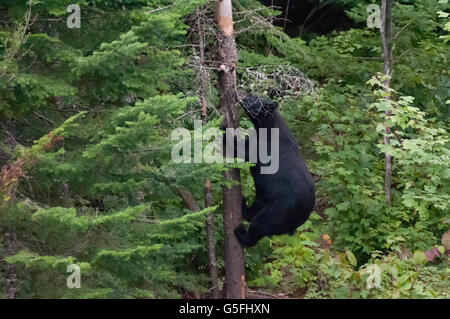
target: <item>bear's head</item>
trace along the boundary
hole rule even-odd
[[[240,93],[239,98],[240,102],[243,107],[245,112],[249,118],[253,121],[261,122],[272,117],[274,114],[278,106],[278,102],[266,100],[258,96],[252,94],[246,95]]]

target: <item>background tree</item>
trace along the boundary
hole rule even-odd
[[[391,99],[390,86],[390,79],[393,71],[392,60],[393,56],[392,19],[392,10],[393,0],[382,0],[381,11],[381,21],[380,30],[383,49],[384,65],[384,75],[386,78],[384,83],[387,99]],[[385,187],[386,199],[389,205],[391,205],[391,181],[392,159],[389,154],[385,154]],[[389,132],[390,130],[388,125],[386,122],[386,135],[384,138],[384,143],[389,146],[390,143]],[[391,110],[386,110],[386,121],[391,114]]]

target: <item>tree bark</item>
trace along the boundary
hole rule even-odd
[[[392,74],[392,59],[393,55],[392,40],[392,12],[393,0],[382,0],[380,33],[383,47],[384,65],[384,74],[386,78],[384,83],[387,99],[391,99],[390,92],[390,78]],[[390,155],[386,153],[385,156],[385,193],[387,204],[391,206],[391,185],[392,163],[392,159]],[[385,122],[385,128],[384,145],[390,145],[390,130],[387,124]],[[391,110],[387,110],[385,120],[386,122],[391,114]]]
[[[242,194],[240,184],[240,173],[238,169],[233,168],[224,172],[224,179],[228,181],[234,181],[238,183],[230,188],[223,186],[222,191],[224,211],[223,216],[225,248],[225,282],[226,292],[225,297],[229,299],[245,299],[245,277],[244,254],[243,249],[234,234],[234,229],[241,224],[242,220],[241,204],[242,202]],[[228,128],[235,128],[239,126],[239,121],[237,115],[236,103],[237,99],[235,64],[237,60],[237,55],[233,27],[232,8],[232,4],[231,0],[216,0],[216,19],[219,29],[218,37],[219,45],[218,55],[219,67],[218,82],[220,98],[219,99],[219,107],[224,116],[224,121]]]
[[[177,188],[176,191],[181,198],[188,209],[192,211],[200,211],[199,205],[198,204],[193,196],[188,190],[180,188]]]
[[[211,296],[214,300],[219,298],[219,292],[215,246],[215,244],[214,212],[210,212],[207,217],[206,224],[207,247],[209,266],[209,272],[212,284],[211,291]],[[201,107],[201,111],[202,120],[204,124],[208,121],[207,114],[207,101],[206,97],[207,77],[207,73],[205,68],[204,53],[205,49],[204,44],[204,36],[200,19],[199,10],[198,8],[196,13],[197,17],[196,25],[199,38],[199,75],[200,81],[199,94],[199,103]],[[213,206],[212,190],[210,179],[205,179],[204,184],[204,204],[205,208]]]
[[[5,270],[4,275],[5,278],[4,291],[6,299],[15,299],[17,291],[17,275],[15,266],[11,264],[4,262],[4,266]],[[6,120],[6,122],[1,124],[7,136],[4,142],[5,146],[12,151],[17,145],[16,136],[15,122],[12,120]],[[16,234],[14,230],[4,229],[3,234],[3,238],[4,252],[6,257],[14,255],[16,252]],[[16,184],[11,187],[9,191],[10,201],[14,201],[16,190],[17,185]],[[11,160],[9,154],[11,154],[11,151],[7,151],[5,159],[5,164]]]
[[[218,282],[217,267],[215,247],[215,239],[214,216],[213,212],[210,212],[207,217],[206,224],[207,246],[209,265],[209,271],[212,284],[211,292],[211,296],[214,300],[219,298],[219,289]],[[211,184],[210,180],[206,179],[205,181],[204,194],[204,198],[205,208],[209,207],[213,205],[213,201],[211,188]]]
[[[15,299],[17,291],[17,277],[16,270],[15,266],[5,262],[5,281],[4,290],[6,299]],[[16,252],[16,233],[13,231],[6,231],[4,234],[4,242],[5,256],[13,256]]]
[[[209,265],[209,271],[212,283],[211,294],[212,299],[218,299],[219,295],[219,291],[217,271],[217,267],[215,249],[214,222],[214,216],[212,212],[208,214],[207,219],[205,223],[206,229],[206,236]],[[200,208],[192,194],[186,189],[177,188],[176,191],[183,201],[185,205],[189,210],[196,211],[200,211]],[[213,206],[213,202],[211,188],[211,183],[209,180],[205,180],[204,195],[204,200],[205,208]]]

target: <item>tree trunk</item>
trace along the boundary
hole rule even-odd
[[[4,266],[5,270],[4,274],[5,280],[4,289],[5,297],[8,299],[15,299],[17,291],[17,275],[15,266],[8,263],[4,262]],[[4,143],[9,150],[6,154],[5,161],[5,166],[11,159],[9,155],[13,149],[17,146],[16,135],[15,122],[12,120],[6,120],[6,122],[1,124],[7,136]],[[14,255],[16,252],[16,234],[14,230],[4,229],[3,236],[4,253],[6,257]],[[9,191],[10,201],[14,201],[16,190],[17,185],[12,185]]]
[[[392,72],[392,59],[393,55],[392,42],[392,10],[393,0],[382,0],[381,17],[381,23],[380,30],[383,48],[384,64],[384,75],[387,77],[384,83],[387,99],[391,99],[390,92],[390,79]],[[391,205],[391,181],[392,159],[390,155],[386,153],[385,156],[385,194],[388,205]],[[390,130],[386,122],[385,131],[384,144],[389,146],[390,142]],[[387,121],[391,114],[391,110],[386,110],[386,121]]]
[[[224,210],[223,216],[225,248],[225,281],[226,293],[225,297],[229,299],[245,299],[245,277],[244,254],[243,249],[234,234],[234,229],[241,224],[242,220],[241,204],[242,202],[242,194],[240,185],[240,173],[238,169],[232,168],[223,173],[225,180],[238,182],[238,184],[230,188],[223,186],[222,191]],[[219,99],[219,107],[224,116],[224,122],[230,128],[238,127],[239,123],[236,106],[237,97],[236,88],[236,81],[235,64],[237,60],[237,55],[233,29],[232,8],[232,4],[231,0],[216,0],[216,19],[219,29],[219,51],[218,55],[219,67],[218,81],[220,98]]]
[[[211,292],[211,296],[214,300],[219,298],[219,291],[217,269],[215,246],[214,212],[210,212],[207,217],[206,224],[207,247],[209,266],[209,272],[212,284]],[[204,65],[204,36],[200,19],[199,10],[197,8],[197,30],[199,38],[199,75],[200,79],[199,96],[199,102],[201,109],[202,120],[204,124],[208,121],[207,116],[207,101],[206,97],[207,75]],[[205,208],[213,206],[213,200],[212,196],[211,183],[209,179],[205,179],[204,184],[204,202]]]
[[[183,201],[185,205],[189,210],[194,211],[200,211],[199,205],[197,203],[195,199],[191,193],[187,190],[182,188],[177,188],[176,191],[180,197]]]
[[[209,265],[209,271],[212,284],[211,292],[211,296],[214,300],[219,298],[219,291],[217,269],[216,257],[215,246],[215,240],[214,215],[212,211],[208,215],[206,223],[207,246]],[[213,201],[211,188],[211,184],[210,180],[206,179],[204,188],[205,208],[209,207],[213,205]]]
[[[206,231],[207,247],[209,263],[209,270],[212,283],[211,294],[212,299],[218,299],[219,295],[217,269],[215,249],[214,222],[214,216],[212,212],[208,214],[206,222],[205,221]],[[183,201],[185,205],[189,210],[194,211],[200,211],[200,208],[192,194],[188,190],[179,188],[176,191]],[[209,180],[205,180],[204,194],[205,198],[204,200],[205,208],[213,206],[213,202],[211,188],[211,183]]]
[[[5,262],[5,283],[4,287],[6,299],[15,299],[17,291],[17,276],[15,266]],[[4,236],[4,242],[5,256],[13,256],[16,252],[16,233],[13,231],[5,231]]]

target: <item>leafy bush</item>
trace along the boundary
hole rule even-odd
[[[317,133],[310,138],[314,141],[314,147],[319,159],[311,163],[314,172],[321,177],[318,186],[318,194],[327,199],[328,207],[324,212],[328,219],[328,227],[324,231],[332,235],[338,248],[349,249],[357,254],[358,258],[367,259],[372,251],[399,247],[404,244],[409,250],[424,249],[435,244],[448,227],[447,215],[449,199],[449,170],[450,160],[448,146],[449,140],[447,131],[432,118],[427,120],[424,113],[411,105],[413,98],[400,96],[394,101],[386,100],[379,79],[374,78],[369,82],[374,86],[373,103],[367,103],[371,97],[355,87],[331,81],[315,96],[304,97],[304,116],[317,127]],[[384,193],[384,151],[393,156],[392,187],[393,201],[391,206],[387,205]],[[384,114],[388,108],[392,113],[386,123],[391,129],[391,144],[387,146],[383,145],[384,126]]]
[[[356,259],[351,251],[341,252],[321,247],[315,242],[310,241],[311,233],[298,232],[292,237],[284,236],[275,238],[272,243],[273,252],[268,258],[263,270],[249,284],[289,295],[299,291],[306,291],[305,298],[360,298],[364,299],[381,298],[439,298],[448,299],[450,295],[448,288],[449,273],[449,262],[445,254],[429,263],[425,257],[424,252],[416,251],[415,255],[405,254],[405,250],[392,251],[388,254],[377,251],[373,252],[367,263],[357,267]]]

